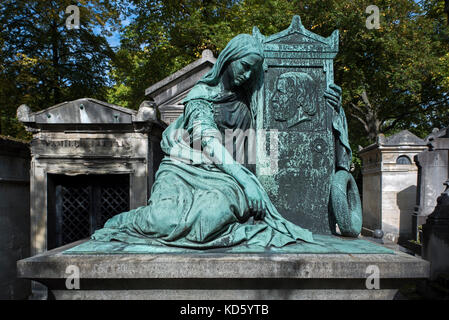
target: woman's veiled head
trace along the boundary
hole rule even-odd
[[[220,79],[220,75],[224,73],[226,68],[230,65],[234,67],[234,76],[241,76],[245,67],[237,62],[245,60],[246,64],[252,67],[255,65],[260,64],[263,60],[263,48],[260,42],[258,41],[252,36],[248,34],[240,34],[230,40],[228,44],[220,54],[213,68],[199,81],[211,85],[216,85]]]
[[[258,72],[263,61],[263,59],[259,54],[252,53],[239,59],[230,62],[224,66],[225,70],[223,72],[228,80],[231,87],[237,87],[243,84],[251,78],[254,73]]]
[[[233,38],[222,51],[212,69],[206,75],[202,77],[190,92],[184,101],[184,103],[194,99],[205,99],[211,101],[217,101],[221,99],[223,93],[222,88],[218,85],[222,79],[224,74],[229,80],[231,87],[241,86],[245,87],[245,91],[250,95],[254,92],[254,88],[256,83],[260,82],[260,77],[254,74],[262,72],[263,52],[262,44],[252,36],[248,34],[240,34]],[[246,83],[249,78],[253,78],[250,84]]]

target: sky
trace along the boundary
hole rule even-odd
[[[120,39],[121,39],[119,30],[113,32],[112,36],[106,38],[108,42],[111,47],[119,47],[120,43]],[[123,17],[123,19],[121,21],[121,26],[124,27],[125,27],[131,23],[135,17],[136,16],[131,16],[127,17]],[[100,30],[100,27],[98,27],[93,30],[95,34],[99,34]]]
[[[119,31],[115,31],[111,37],[107,37],[107,40],[110,46],[113,47],[118,47],[120,44],[120,35]],[[135,17],[136,16],[132,16],[128,17],[125,17],[121,22],[122,27],[128,26],[133,20]]]

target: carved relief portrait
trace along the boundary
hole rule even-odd
[[[302,122],[311,121],[317,111],[316,106],[316,91],[314,81],[308,74],[301,72],[288,72],[280,75],[276,81],[273,94],[271,98],[274,119],[277,121],[286,123],[286,127],[290,128]]]

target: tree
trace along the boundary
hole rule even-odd
[[[449,0],[445,0],[445,6],[444,10],[447,15],[447,22],[449,26]]]
[[[116,82],[109,95],[109,101],[115,103],[133,108],[137,107],[144,98],[144,89],[199,58],[203,49],[211,49],[216,57],[230,40],[239,33],[251,33],[253,25],[258,25],[263,33],[270,34],[275,33],[285,28],[290,24],[295,3],[286,1],[248,1],[194,0],[171,1],[135,0],[132,4],[129,14],[137,17],[130,25],[123,29],[121,47],[112,63],[113,67],[113,78]]]
[[[343,88],[343,106],[347,113],[350,129],[350,137],[354,147],[371,143],[379,133],[389,134],[405,128],[410,129],[421,136],[429,133],[433,126],[447,125],[449,52],[448,27],[445,22],[443,2],[434,0],[416,2],[412,0],[389,0],[375,1],[380,11],[380,29],[370,29],[365,26],[368,15],[365,10],[373,1],[320,0],[282,1],[271,0],[221,1],[206,0],[158,1],[133,1],[136,18],[124,31],[122,44],[117,60],[113,61],[114,78],[118,83],[110,92],[109,99],[130,106],[137,106],[144,98],[144,89],[199,57],[204,48],[211,49],[217,56],[231,38],[240,33],[250,33],[253,26],[258,26],[262,33],[268,35],[278,32],[288,27],[294,14],[299,14],[305,27],[323,36],[328,36],[336,29],[340,29],[340,50],[335,61],[335,82]]]
[[[340,51],[335,62],[335,79],[343,88],[343,105],[350,118],[350,126],[351,140],[363,145],[373,142],[379,133],[389,134],[405,128],[410,129],[421,136],[429,133],[433,126],[442,124],[447,115],[446,110],[449,105],[447,79],[448,61],[445,57],[448,51],[448,28],[443,24],[442,10],[439,9],[442,2],[432,1],[422,1],[418,4],[411,0],[386,0],[375,2],[380,10],[380,29],[366,29],[365,22],[368,15],[364,11],[372,1],[301,1],[304,12],[304,23],[314,31],[320,34],[329,34],[334,27],[340,29]]]
[[[0,77],[1,119],[1,134],[24,135],[15,117],[15,111],[20,104],[27,103],[34,110],[39,110],[64,101],[88,96],[104,99],[108,82],[109,59],[114,55],[105,38],[109,31],[108,25],[113,27],[117,24],[122,4],[121,2],[96,0],[76,1],[63,0],[57,1],[25,1],[5,0],[0,9],[0,39],[2,46],[0,56],[1,62]],[[80,22],[79,29],[67,29],[66,20],[70,15],[65,13],[67,6],[76,4],[80,11]]]
[[[15,132],[11,123],[17,106],[21,103],[28,103],[34,111],[62,101],[87,95],[136,109],[144,97],[144,89],[200,57],[202,50],[208,48],[217,56],[231,38],[240,33],[250,33],[255,24],[263,34],[269,35],[287,28],[294,14],[299,14],[305,27],[323,36],[329,36],[335,28],[340,30],[340,50],[335,61],[335,82],[343,88],[343,106],[348,115],[350,138],[354,146],[370,144],[379,133],[390,134],[407,127],[422,137],[433,128],[447,125],[449,78],[449,32],[443,0],[380,0],[375,2],[380,11],[380,29],[366,28],[366,8],[372,1],[322,0],[229,0],[225,1],[213,0],[136,0],[110,1],[94,0],[77,2],[81,12],[81,29],[68,31],[65,27],[65,9],[72,1],[8,1],[0,10],[0,41],[1,45],[0,98],[5,107],[2,111],[2,133]],[[122,12],[134,18],[131,24],[120,29],[121,46],[115,54],[105,40],[108,25],[118,26],[117,20]],[[92,32],[97,26],[101,33]]]

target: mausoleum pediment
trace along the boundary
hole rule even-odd
[[[398,133],[389,137],[385,138],[383,145],[387,146],[402,145],[411,145],[424,146],[426,145],[425,141],[421,139],[407,130],[403,130]]]
[[[108,123],[132,123],[132,116],[136,111],[89,98],[84,98],[76,100],[65,102],[35,113],[35,119],[36,123],[56,124],[85,124]]]
[[[158,106],[173,99],[178,95],[182,95],[185,91],[189,91],[204,74],[212,68],[216,60],[210,50],[204,50],[201,58],[197,60],[171,75],[151,86],[145,90],[145,95],[148,96],[154,100]]]
[[[37,112],[32,112],[30,108],[26,105],[21,105],[17,110],[17,114],[18,120],[24,123],[27,128],[53,128],[57,127],[61,129],[88,128],[107,126],[133,126],[137,123],[159,122],[156,116],[156,112],[152,106],[145,101],[137,110],[128,109],[91,98],[83,98],[75,100],[64,102]]]

